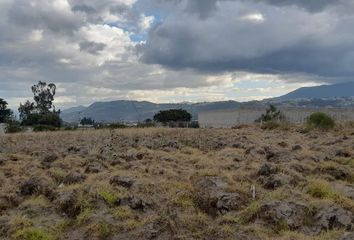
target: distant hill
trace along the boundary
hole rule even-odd
[[[239,108],[246,108],[265,107],[271,103],[278,106],[289,107],[302,107],[314,108],[319,107],[354,108],[354,81],[348,83],[344,83],[332,85],[326,85],[300,88],[294,91],[280,97],[270,99],[266,99],[262,101],[253,101],[242,103],[234,101],[211,102],[199,103],[182,103],[174,104],[170,103],[162,104],[157,104],[145,101],[128,101],[124,100],[107,102],[97,102],[87,107],[81,106],[63,110],[61,114],[62,119],[67,122],[77,123],[84,117],[89,117],[98,122],[117,122],[121,121],[128,122],[133,122],[142,121],[149,118],[152,119],[155,113],[159,112],[160,110],[175,109],[181,108],[186,110],[192,114],[193,119],[197,119],[198,113],[202,111],[234,109]]]
[[[347,98],[354,97],[354,82],[346,82],[348,83],[343,83],[331,85],[326,85],[310,87],[306,87],[300,88],[294,91],[280,97],[275,98],[272,100],[280,101],[284,101],[298,99],[310,99],[333,98]]]
[[[143,101],[144,102],[120,100],[121,101],[103,102],[98,102],[94,103],[88,107],[81,107],[83,106],[63,110],[61,114],[62,119],[67,122],[77,122],[84,117],[89,117],[99,122],[116,122],[120,121],[131,122],[142,121],[148,118],[152,119],[155,113],[159,112],[160,110],[175,109],[183,108],[192,114],[193,119],[197,119],[198,112],[219,109],[232,109],[239,108],[241,104],[235,101],[229,101],[205,103],[199,103],[159,104]]]

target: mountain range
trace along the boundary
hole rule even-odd
[[[63,110],[61,114],[62,119],[67,122],[77,123],[84,117],[88,117],[93,119],[97,122],[135,122],[142,121],[149,118],[152,119],[155,113],[162,110],[182,108],[186,110],[192,114],[194,120],[196,120],[199,112],[212,110],[223,109],[251,108],[260,107],[264,107],[270,104],[274,104],[278,106],[299,107],[337,107],[354,108],[354,82],[350,82],[339,84],[300,88],[294,91],[282,96],[270,99],[266,99],[262,101],[253,101],[240,103],[235,101],[208,102],[200,103],[180,103],[176,104],[172,103],[160,104],[144,101],[132,101],[122,100],[107,102],[96,102],[87,107],[81,106]]]

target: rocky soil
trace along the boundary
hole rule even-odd
[[[354,239],[354,127],[341,127],[329,132],[306,131],[298,126],[268,130],[263,130],[256,126],[241,126],[234,130],[200,129],[131,129],[111,131],[105,130],[46,133],[32,133],[0,136],[0,239],[48,240],[57,239],[142,239],[168,240],[173,239],[243,239],[247,240],[268,239],[332,239],[345,240]]]

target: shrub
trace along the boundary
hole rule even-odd
[[[21,127],[19,122],[15,121],[9,121],[5,129],[5,133],[18,133],[23,131],[23,128]]]
[[[312,114],[308,117],[307,122],[310,126],[324,130],[328,130],[334,128],[335,126],[335,122],[331,117],[326,114],[321,112],[317,112]]]
[[[266,113],[261,115],[263,116],[256,120],[256,122],[266,122],[281,121],[285,120],[285,116],[281,113],[281,111],[277,109],[274,105],[270,105],[268,109],[266,109]]]
[[[195,121],[192,121],[189,125],[188,124],[189,128],[200,128],[199,122]]]
[[[124,124],[120,123],[113,123],[107,126],[109,127],[107,128],[112,129],[123,129],[128,127]]]
[[[17,232],[14,237],[14,239],[25,240],[54,240],[55,238],[50,234],[41,229],[33,228],[27,228]]]
[[[22,125],[28,126],[41,125],[48,125],[59,128],[60,127],[61,127],[62,122],[58,113],[54,113],[48,112],[50,113],[42,114],[36,113],[30,114],[22,121]]]
[[[308,188],[307,193],[311,195],[313,197],[323,199],[333,198],[336,194],[335,193],[332,189],[328,182],[327,182],[323,180],[313,180],[308,184]]]
[[[171,109],[169,110],[161,111],[155,114],[154,117],[154,121],[164,123],[162,124],[166,124],[169,122],[190,122],[192,118],[192,115],[185,110],[181,109]]]
[[[64,131],[74,131],[78,129],[76,126],[66,126],[64,129]]]
[[[50,125],[36,125],[33,127],[33,131],[36,132],[52,131],[54,131],[59,130],[55,127]]]

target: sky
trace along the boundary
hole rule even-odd
[[[129,100],[145,100],[155,102],[192,102],[234,100],[239,101],[258,100],[282,95],[299,87],[353,81],[354,71],[354,0],[163,0],[0,0],[0,96],[9,102],[11,108],[17,108],[19,103],[32,98],[30,87],[39,81],[57,84],[56,106],[63,109],[80,105],[88,105],[94,102],[124,99]]]

